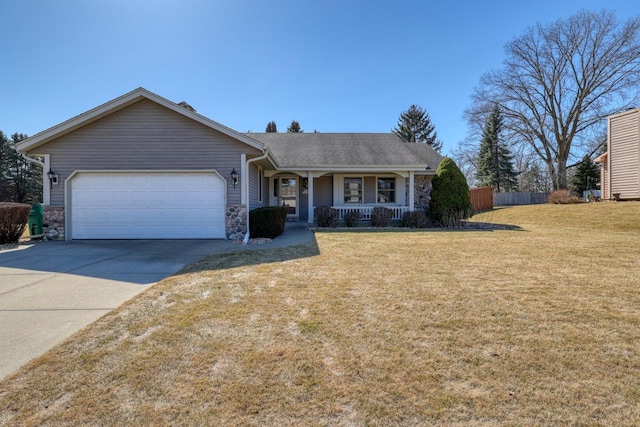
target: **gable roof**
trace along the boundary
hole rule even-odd
[[[263,143],[269,150],[276,162],[279,169],[316,169],[339,168],[374,169],[390,170],[395,169],[425,171],[428,166],[434,172],[443,157],[426,144],[402,142],[394,133],[247,133],[250,137]]]
[[[18,143],[16,148],[21,152],[32,150],[64,135],[131,105],[143,99],[147,99],[152,101],[217,131],[257,149],[264,151],[265,147],[262,143],[197,113],[194,109],[189,109],[168,100],[140,87],[130,92],[39,133]]]

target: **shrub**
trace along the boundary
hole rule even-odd
[[[251,237],[255,237],[274,238],[282,234],[284,231],[287,215],[287,210],[285,207],[276,206],[272,207],[264,207],[255,209],[249,213],[249,217],[250,233]]]
[[[359,225],[359,221],[361,217],[359,210],[350,210],[352,211],[347,211],[344,216],[344,221],[346,226],[349,227],[356,227]]]
[[[315,212],[317,224],[320,227],[330,227],[334,228],[338,226],[339,222],[339,210],[335,209],[328,206],[321,206],[315,208]]]
[[[385,207],[376,206],[373,209],[371,216],[372,226],[375,227],[386,227],[393,214],[392,210]]]
[[[15,203],[0,203],[0,244],[4,244],[17,243],[22,235],[29,219],[31,208],[31,206],[27,204]]]
[[[581,202],[578,196],[573,195],[567,190],[557,190],[550,194],[548,198],[548,202],[552,204],[576,204]]]
[[[428,226],[428,219],[426,213],[422,211],[411,211],[404,213],[401,222],[401,226],[411,228],[424,228]]]
[[[429,215],[436,222],[446,227],[453,227],[460,226],[462,220],[471,217],[473,213],[473,207],[470,198],[468,185],[464,176],[452,159],[445,157],[438,167],[432,182],[431,199],[429,203]]]

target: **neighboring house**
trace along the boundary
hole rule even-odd
[[[405,211],[425,208],[428,204],[431,180],[442,157],[427,145],[401,142],[394,134],[239,133],[199,114],[185,103],[176,104],[144,89],[140,88],[22,141],[17,148],[26,155],[38,155],[44,158],[44,187],[45,233],[54,238],[67,239],[243,238],[247,227],[247,211],[264,206],[287,206],[289,218],[313,223],[315,206],[334,206],[344,215],[347,210],[359,209],[367,220],[374,206],[384,206],[393,210],[394,218],[399,219]]]
[[[601,193],[603,199],[629,200],[640,199],[640,108],[630,110],[608,117],[608,141],[607,152],[596,158],[596,162],[600,163],[601,177]]]

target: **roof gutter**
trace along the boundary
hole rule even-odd
[[[249,189],[250,191],[249,180],[249,176],[250,174],[249,169],[249,165],[254,162],[265,159],[269,156],[269,151],[268,147],[265,147],[264,154],[258,157],[247,160],[245,164],[244,170],[243,185],[245,185],[246,202],[247,206],[246,221],[246,232],[243,241],[243,245],[247,244],[250,237],[249,210],[250,200],[250,196]]]
[[[45,164],[44,161],[30,157],[25,154],[21,152],[20,151],[21,156],[26,160],[32,163],[39,165],[44,169]]]

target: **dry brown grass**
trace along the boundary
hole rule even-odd
[[[69,339],[0,384],[0,423],[32,425],[84,424],[213,425],[640,425],[640,203],[602,203],[579,205],[548,205],[500,209],[477,216],[474,220],[519,225],[523,231],[431,231],[371,233],[317,233],[317,245],[210,257],[167,279]]]

